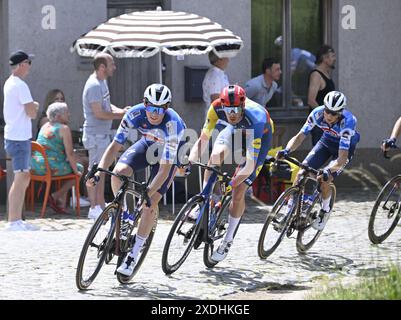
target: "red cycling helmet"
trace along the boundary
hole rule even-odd
[[[237,85],[229,85],[223,89],[220,95],[220,99],[222,106],[231,107],[240,107],[244,108],[245,106],[246,95],[245,90],[241,87]]]

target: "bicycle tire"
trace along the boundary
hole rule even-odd
[[[214,246],[215,248],[214,242],[210,243],[210,244],[206,243],[204,247],[203,255],[203,259],[204,263],[207,268],[213,268],[218,262],[210,258],[213,254]],[[210,234],[214,234],[218,228],[222,227],[223,219],[225,210],[227,209],[227,213],[229,214],[228,209],[229,204],[231,203],[232,198],[231,196],[226,198],[219,211],[220,211],[218,216],[217,221],[213,229],[211,231],[210,229]],[[234,233],[234,238],[237,231],[240,224],[241,220],[240,220]],[[221,235],[223,238],[225,233]]]
[[[198,204],[201,208],[204,203],[203,196],[197,195],[190,199],[182,208],[178,214],[171,228],[167,237],[163,251],[162,258],[162,269],[165,274],[168,275],[178,270],[178,269],[184,262],[191,251],[198,236],[200,229],[202,217],[198,224],[193,224],[187,232],[191,232],[188,237],[184,236],[187,242],[187,245],[184,252],[176,262],[170,264],[168,260],[169,256],[170,248],[171,243],[174,236],[180,229],[183,226],[184,222],[190,222],[187,220],[187,216],[192,209]]]
[[[384,240],[388,238],[397,225],[400,219],[401,205],[398,209],[398,213],[394,216],[394,220],[391,224],[387,231],[380,235],[375,232],[375,220],[377,216],[377,212],[380,204],[383,199],[387,194],[388,191],[395,191],[391,189],[398,184],[398,188],[401,184],[401,175],[397,175],[388,181],[384,186],[380,192],[376,200],[371,213],[369,221],[368,230],[368,236],[370,240],[373,244],[381,244]],[[388,198],[392,195],[390,194]]]
[[[76,285],[79,290],[86,290],[92,283],[98,274],[103,265],[111,245],[114,235],[114,231],[116,223],[115,219],[112,219],[109,230],[106,238],[102,242],[106,241],[103,246],[103,249],[99,257],[98,254],[98,261],[96,267],[87,280],[83,280],[83,269],[85,264],[85,260],[87,256],[88,250],[93,240],[98,232],[105,223],[110,219],[110,215],[108,214],[110,210],[118,210],[118,206],[116,204],[112,203],[104,209],[102,213],[96,220],[89,232],[82,248],[78,262],[76,273]],[[115,212],[110,214],[116,217],[120,212]]]
[[[297,211],[298,203],[299,187],[291,187],[284,192],[277,200],[274,205],[270,214],[269,213],[261,231],[258,243],[258,254],[261,259],[265,259],[269,256],[274,252],[281,242],[289,227],[295,212]],[[295,200],[293,202],[293,206],[291,210],[287,213],[285,213],[283,219],[279,224],[282,225],[282,231],[276,231],[280,234],[277,239],[273,245],[269,248],[265,248],[264,244],[268,230],[275,229],[274,226],[270,229],[269,228],[272,224],[273,219],[278,215],[286,200],[288,200],[292,195]]]
[[[134,268],[133,272],[130,276],[126,276],[117,272],[116,274],[117,276],[118,281],[122,284],[126,284],[130,282],[135,275],[136,275],[145,259],[146,256],[150,248],[153,239],[157,224],[156,220],[155,223],[146,241],[140,254],[139,260],[138,261]],[[125,254],[119,257],[118,262],[118,266],[120,265],[128,252],[125,253]],[[129,251],[132,249],[130,247]]]
[[[316,230],[312,228],[312,224],[308,224],[304,229],[298,231],[296,242],[296,246],[297,250],[300,254],[304,254],[305,253],[312,247],[319,237],[323,230]],[[336,188],[334,184],[330,184],[331,192],[330,207],[332,211],[333,209],[336,197]],[[315,233],[311,240],[306,243],[305,244],[303,240],[305,233],[310,230]],[[311,214],[310,213],[315,205],[318,204],[319,197],[316,197],[316,198],[313,203],[308,210],[307,214]]]

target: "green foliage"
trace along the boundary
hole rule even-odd
[[[401,300],[401,268],[393,264],[386,275],[376,275],[371,278],[363,280],[361,283],[348,287],[341,285],[326,289],[324,292],[310,297],[311,299],[320,300]]]

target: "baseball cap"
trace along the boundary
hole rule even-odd
[[[9,59],[9,64],[12,66],[14,66],[26,60],[32,60],[35,56],[32,54],[28,54],[23,51],[19,50],[13,53],[12,53]]]

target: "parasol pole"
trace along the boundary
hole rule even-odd
[[[160,47],[159,49],[158,56],[159,78],[159,83],[161,84],[163,83],[162,76],[162,51]],[[156,11],[162,11],[162,7],[161,6],[157,6]]]

